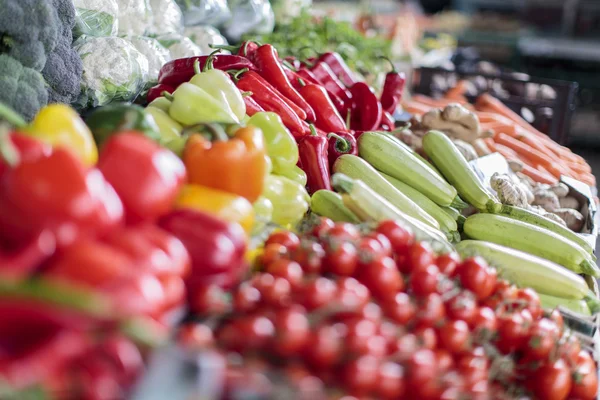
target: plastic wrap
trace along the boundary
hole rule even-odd
[[[184,58],[203,55],[201,48],[195,44],[190,38],[177,34],[170,34],[168,35],[162,35],[157,38],[161,45],[168,50],[172,59]]]
[[[152,11],[153,19],[149,32],[152,35],[160,35],[177,33],[181,33],[183,29],[183,17],[181,9],[175,0],[149,0]]]
[[[300,15],[303,9],[310,7],[312,4],[312,0],[271,0],[270,2],[273,9],[276,21],[283,24],[288,23],[294,18]]]
[[[127,38],[139,52],[145,56],[148,62],[148,73],[146,87],[153,86],[158,80],[158,75],[161,67],[172,59],[171,58],[169,50],[162,46],[157,39],[140,36],[133,36]]]
[[[75,38],[83,35],[94,36],[116,36],[118,29],[118,7],[117,0],[73,0],[76,12],[76,25],[73,33]]]
[[[189,27],[185,28],[184,32],[184,36],[190,38],[201,50],[205,55],[213,51],[208,45],[227,45],[228,43],[227,39],[223,36],[220,33],[216,28],[210,26],[200,25],[201,26]]]
[[[211,25],[216,26],[224,22],[230,18],[231,14],[226,0],[176,0],[182,10],[184,17],[184,23],[186,26],[205,25]]]
[[[275,21],[273,10],[268,0],[230,0],[229,5],[232,15],[230,19],[222,26],[222,32],[231,42],[239,42],[244,34],[250,33],[265,34],[271,33],[274,29]]]
[[[94,107],[105,105],[115,101],[133,101],[143,89],[148,77],[148,61],[144,55],[137,50],[131,42],[125,39],[116,37],[82,37],[73,45],[83,60],[82,93],[76,104],[79,108]]]
[[[120,36],[137,35],[144,35],[152,28],[152,14],[149,0],[117,0],[118,8],[118,33]]]

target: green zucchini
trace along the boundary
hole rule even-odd
[[[320,190],[312,194],[311,201],[311,209],[314,213],[323,217],[326,217],[336,222],[349,222],[357,224],[361,220],[355,215],[345,206],[341,195],[329,190]]]
[[[587,316],[591,316],[592,312],[588,303],[584,300],[579,300],[567,299],[553,296],[541,293],[538,293],[541,303],[542,307],[546,309],[554,309],[559,307],[563,307],[578,314],[581,314]]]

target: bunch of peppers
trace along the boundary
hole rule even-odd
[[[240,47],[224,46],[215,46],[234,52],[230,55],[213,54],[209,56],[197,57],[172,61],[162,68],[159,78],[159,84],[148,93],[151,108],[156,102],[167,103],[159,97],[167,92],[177,95],[181,88],[188,88],[190,83],[198,79],[199,68],[220,69],[219,82],[226,82],[224,71],[228,72],[242,97],[247,115],[251,117],[264,112],[277,114],[297,143],[300,157],[296,164],[304,173],[300,182],[306,177],[308,191],[312,193],[321,189],[330,189],[330,166],[341,154],[356,154],[356,136],[362,132],[373,130],[393,130],[395,126],[393,115],[401,97],[405,80],[404,75],[394,69],[387,75],[383,91],[379,98],[366,83],[357,81],[339,54],[335,53],[326,53],[303,62],[293,58],[281,60],[275,48],[268,44],[262,45],[252,42],[244,42]],[[273,160],[273,174],[294,179],[299,172],[291,167],[283,169]],[[180,120],[183,125],[192,124],[193,120]],[[232,81],[226,84],[231,87]],[[241,100],[237,97],[236,104]]]

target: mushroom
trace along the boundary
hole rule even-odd
[[[569,188],[563,183],[558,183],[550,187],[550,190],[554,192],[557,196],[559,198],[563,198],[567,196],[569,192]]]

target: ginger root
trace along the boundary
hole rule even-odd
[[[550,187],[550,190],[554,192],[558,198],[563,198],[567,196],[569,192],[569,188],[563,183],[558,183]]]
[[[535,197],[531,204],[534,205],[540,206],[549,212],[552,212],[560,207],[559,197],[551,190],[548,189],[541,185],[535,188],[533,193]]]
[[[561,218],[566,224],[568,228],[575,232],[581,232],[585,222],[583,215],[579,211],[569,208],[560,208],[553,211],[553,214]]]
[[[443,110],[439,109],[434,109],[429,111],[422,116],[421,123],[422,127],[428,130],[434,129],[442,131],[452,138],[461,140],[470,143],[476,141],[480,136],[480,125],[478,117],[472,112],[457,103],[453,103],[446,106]]]
[[[453,141],[456,146],[461,153],[465,158],[467,161],[471,161],[477,159],[478,155],[476,151],[472,145],[464,141],[457,139],[453,140]]]
[[[490,182],[491,186],[496,192],[501,203],[515,206],[523,208],[528,208],[529,205],[525,188],[521,185],[513,181],[508,175],[503,175],[496,172],[491,178]]]
[[[491,151],[489,148],[485,142],[484,143],[483,139],[479,138],[472,142],[471,144],[479,157],[482,157],[493,153]]]
[[[578,210],[580,209],[580,204],[578,200],[574,197],[570,196],[565,197],[559,198],[560,208],[568,208]]]

